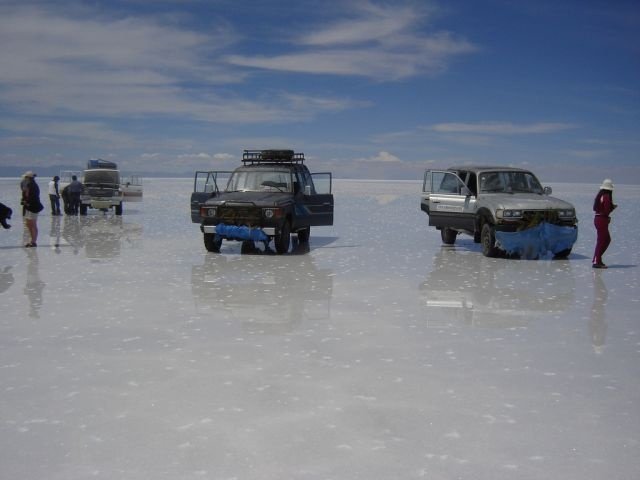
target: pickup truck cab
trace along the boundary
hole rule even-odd
[[[195,173],[194,190],[191,196],[191,218],[193,223],[199,223],[207,251],[219,253],[223,240],[250,242],[262,242],[268,250],[270,241],[274,241],[276,252],[282,254],[289,250],[291,234],[296,234],[301,243],[309,242],[311,227],[333,225],[334,199],[331,192],[332,177],[330,172],[310,173],[305,163],[304,153],[296,153],[292,150],[244,150],[242,165],[233,171],[199,171]]]

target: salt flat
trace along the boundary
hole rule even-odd
[[[40,216],[39,248],[23,249],[18,179],[0,179],[0,201],[14,208],[13,230],[0,232],[0,479],[412,479],[640,479],[640,335],[639,314],[640,186],[618,186],[614,194],[618,207],[611,226],[613,242],[604,259],[612,268],[595,272],[590,266],[595,238],[590,207],[598,185],[556,184],[553,193],[576,204],[580,221],[580,236],[568,261],[487,259],[469,237],[459,237],[455,247],[444,247],[419,206],[420,182],[334,181],[335,226],[313,228],[308,250],[295,245],[287,256],[240,254],[240,244],[224,242],[221,255],[205,252],[199,228],[189,221],[190,179],[147,179],[143,203],[126,204],[123,217],[93,212],[85,218]],[[48,179],[38,178],[43,193]]]

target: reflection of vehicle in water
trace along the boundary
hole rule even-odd
[[[515,263],[492,259],[469,252],[460,251],[445,246],[434,256],[434,266],[426,281],[419,286],[427,311],[428,326],[446,326],[457,320],[474,326],[503,327],[522,325],[535,316],[565,311],[574,301],[575,281],[572,275],[570,261],[545,261],[541,262],[519,261]]]
[[[112,258],[120,255],[123,244],[134,246],[140,243],[142,236],[142,226],[136,223],[124,222],[121,216],[97,216],[83,217],[65,216],[61,231],[61,245],[69,245],[78,253],[83,247],[87,257],[93,259]]]
[[[333,283],[331,271],[317,268],[310,257],[306,255],[292,255],[277,257],[266,255],[244,255],[228,257],[224,256],[207,257],[205,265],[193,265],[191,278],[193,296],[198,308],[228,311],[234,319],[241,320],[243,329],[256,333],[278,333],[291,331],[304,320],[321,319],[329,318]]]

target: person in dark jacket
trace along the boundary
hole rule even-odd
[[[611,240],[609,229],[610,218],[610,214],[617,206],[613,201],[612,194],[614,185],[610,179],[605,179],[598,192],[594,200],[593,210],[595,211],[594,224],[597,235],[595,250],[592,262],[593,268],[608,268],[601,258],[610,244]]]
[[[84,190],[84,186],[81,182],[77,180],[77,176],[73,174],[72,178],[72,182],[67,186],[68,193],[70,200],[70,211],[71,215],[78,215],[79,213],[81,201],[81,194]]]
[[[11,225],[7,223],[7,219],[11,219],[12,213],[12,209],[4,204],[0,203],[0,226],[1,224],[4,229],[7,229],[11,228]]]
[[[25,226],[32,240],[24,245],[28,248],[37,246],[38,230],[37,223],[38,215],[44,208],[40,201],[40,190],[35,180],[36,175],[33,171],[28,171],[22,176],[26,180],[22,192],[22,203],[25,210],[24,215]]]

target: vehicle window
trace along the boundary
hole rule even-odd
[[[480,190],[484,193],[541,193],[543,189],[534,175],[529,172],[519,172],[508,171],[504,172],[488,172],[480,175]]]
[[[464,184],[456,174],[448,172],[432,172],[432,189],[433,193],[446,194],[461,194],[461,189]]]
[[[241,170],[233,173],[227,186],[227,191],[264,191],[287,192],[292,192],[291,174],[288,170],[284,171],[262,170]]]
[[[86,171],[84,177],[84,184],[119,184],[119,174],[117,171],[109,170],[95,170],[93,171]]]
[[[304,187],[309,186],[310,188],[310,193],[315,195],[316,194],[316,190],[312,175],[307,169],[303,170],[304,182]],[[329,192],[331,191],[330,187],[330,183],[329,181],[329,186],[326,188],[322,188],[321,191],[324,192],[328,191]],[[317,179],[319,179],[319,176],[316,176]]]

